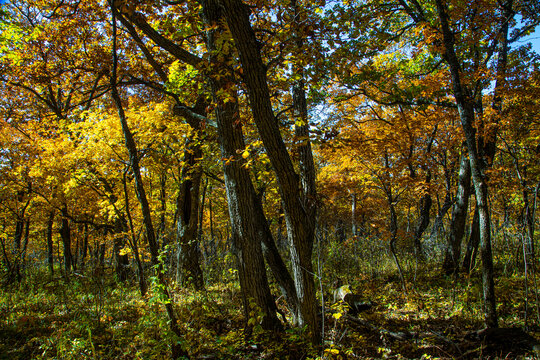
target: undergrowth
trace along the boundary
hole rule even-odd
[[[359,318],[372,327],[352,322],[345,306],[332,303],[331,286],[323,282],[325,299],[325,341],[321,348],[312,347],[300,329],[290,328],[281,333],[267,333],[257,330],[251,339],[246,340],[243,331],[244,323],[238,284],[234,282],[211,285],[203,292],[195,292],[180,288],[172,288],[175,307],[184,335],[182,345],[193,359],[287,359],[458,358],[533,356],[524,351],[509,354],[489,353],[477,344],[465,340],[468,333],[482,328],[481,281],[478,275],[456,279],[422,272],[412,281],[407,282],[407,293],[403,290],[399,280],[390,276],[356,278],[350,283],[353,291],[376,305],[370,310],[360,314]],[[99,277],[71,276],[69,280],[61,277],[52,279],[44,274],[27,277],[21,284],[7,289],[0,294],[0,359],[167,359],[174,336],[168,330],[167,320],[162,304],[154,299],[151,290],[145,299],[140,297],[136,284],[118,284],[111,273]],[[525,327],[538,339],[537,305],[531,295],[525,309],[524,280],[521,276],[499,276],[496,283],[501,327]],[[388,332],[410,334],[409,338],[400,341],[390,336]],[[284,312],[283,301],[277,301]],[[527,309],[527,325],[524,316]]]

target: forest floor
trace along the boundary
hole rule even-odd
[[[172,289],[177,311],[184,334],[183,345],[193,359],[447,359],[490,359],[539,358],[532,348],[540,338],[538,303],[529,283],[529,298],[525,297],[523,277],[519,276],[498,276],[496,283],[501,332],[482,334],[481,287],[479,276],[457,280],[440,276],[419,276],[414,283],[409,281],[407,295],[396,278],[358,279],[351,284],[353,290],[375,304],[370,310],[356,315],[348,314],[344,305],[327,302],[325,308],[324,347],[314,349],[298,329],[290,329],[278,334],[265,333],[256,329],[251,340],[246,342],[243,331],[244,321],[239,306],[241,302],[237,283],[232,281],[211,286],[204,292],[195,293],[184,289]],[[111,274],[94,277],[72,275],[68,281],[61,277],[51,278],[43,274],[28,277],[19,285],[0,292],[0,359],[166,359],[171,342],[176,340],[168,329],[159,293],[150,291],[146,298],[141,298],[135,285],[118,285]],[[332,300],[328,289],[324,298]],[[529,335],[521,332],[525,327]],[[285,305],[278,299],[278,306]]]

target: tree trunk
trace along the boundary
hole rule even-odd
[[[485,176],[486,167],[479,155],[477,146],[476,131],[474,127],[474,102],[468,89],[461,83],[460,64],[455,52],[454,43],[454,35],[450,27],[450,22],[446,5],[443,5],[442,0],[436,0],[437,10],[441,24],[445,51],[444,56],[449,66],[452,80],[452,84],[460,118],[467,144],[471,166],[471,172],[474,185],[479,216],[480,244],[482,263],[483,295],[483,302],[485,314],[485,326],[490,327],[498,327],[493,272],[493,259],[491,247],[490,216],[490,211],[488,201],[488,185]]]
[[[445,216],[452,206],[455,200],[453,199],[449,189],[446,190],[445,198],[443,204],[439,209],[437,216],[434,221],[431,232],[429,238],[432,244],[434,243],[439,233],[443,227],[443,220]]]
[[[352,222],[351,226],[352,236],[354,237],[358,235],[357,232],[356,209],[357,211],[357,197],[356,193],[352,193],[351,196],[351,222]]]
[[[124,172],[122,180],[124,196],[124,200],[126,212],[130,234],[130,241],[128,242],[133,252],[134,258],[136,262],[139,287],[140,292],[143,297],[146,295],[147,290],[147,286],[145,278],[144,270],[142,262],[140,255],[139,250],[138,240],[136,235],[131,214],[129,198],[128,190],[127,185],[127,174],[128,168]]]
[[[465,152],[462,152],[460,161],[460,165],[458,181],[458,188],[455,203],[452,212],[452,218],[450,228],[450,235],[448,239],[443,266],[443,270],[447,275],[458,272],[461,253],[461,246],[463,237],[465,232],[465,228],[467,219],[470,194],[470,179],[471,175],[470,170],[470,162]]]
[[[76,236],[75,247],[74,251],[72,253],[72,263],[73,271],[77,271],[78,267],[79,256],[80,236]],[[80,231],[80,227],[79,225],[79,229]]]
[[[30,198],[23,205],[24,197],[27,192],[23,190],[19,190],[17,194],[17,198],[18,202],[22,204],[21,209],[17,211],[16,216],[16,223],[14,236],[13,243],[13,256],[14,254],[13,262],[10,269],[10,273],[7,280],[11,282],[13,275],[18,283],[22,280],[21,268],[22,256],[21,246],[21,242],[23,238],[25,225],[25,214],[28,207],[30,203]]]
[[[186,140],[183,163],[185,164],[181,171],[181,181],[179,194],[176,202],[178,215],[177,228],[178,249],[177,282],[186,286],[192,285],[196,290],[204,290],[204,282],[202,270],[200,266],[200,253],[197,239],[198,235],[199,211],[200,196],[199,196],[202,173],[202,168],[200,163],[202,156],[201,143],[199,138],[200,134],[200,126],[198,122]]]
[[[430,221],[430,212],[432,204],[432,199],[428,189],[427,191],[420,200],[420,216],[418,220],[417,226],[415,230],[414,240],[413,242],[415,251],[415,255],[419,261],[424,262],[425,260],[425,255],[422,244],[421,240],[423,234],[429,225]],[[429,183],[431,177],[430,175],[426,177],[426,183]]]
[[[21,256],[21,268],[22,272],[24,272],[26,267],[26,257],[28,244],[29,238],[29,232],[30,220],[26,218],[25,222],[24,239],[22,251]]]
[[[127,120],[117,88],[117,75],[118,57],[116,48],[117,36],[117,25],[116,23],[117,11],[112,0],[109,3],[112,15],[112,58],[111,91],[111,96],[116,106],[129,156],[131,168],[134,176],[136,193],[141,208],[147,241],[150,249],[152,263],[156,268],[158,282],[165,298],[165,307],[169,320],[169,326],[171,330],[177,337],[181,339],[183,335],[179,326],[164,276],[163,265],[158,259],[159,250],[152,221],[150,209],[142,179],[139,161],[139,157],[134,139],[129,127]],[[183,349],[179,343],[171,343],[172,355],[174,359],[182,357],[189,359],[188,353]]]
[[[238,100],[233,81],[230,76],[210,78],[210,82],[215,108],[222,159],[228,159],[223,162],[224,176],[233,241],[238,262],[238,273],[243,295],[244,307],[246,319],[246,336],[250,336],[252,326],[259,320],[261,326],[265,329],[278,329],[282,326],[276,315],[276,306],[269,289],[259,235],[262,224],[254,217],[256,196],[248,171],[244,165],[245,161],[240,154],[245,148],[242,130],[242,123],[239,115]],[[208,0],[203,2],[203,12],[204,20],[211,29],[207,31],[207,47],[211,51],[210,60],[216,68],[228,75],[228,70],[222,66],[219,57],[230,58],[231,54],[217,48],[215,43],[219,40],[224,41],[225,31],[221,8],[216,0]],[[262,319],[254,319],[252,311],[255,305],[264,314]]]
[[[89,232],[88,225],[86,222],[84,225],[83,240],[83,244],[82,244],[80,256],[81,260],[81,268],[83,268],[84,269],[86,257],[87,257],[88,249]]]
[[[48,259],[48,264],[50,275],[53,276],[54,272],[54,264],[53,241],[53,230],[54,218],[55,216],[54,211],[50,211],[49,214],[47,222],[46,238]]]
[[[208,177],[206,177],[203,188],[200,202],[198,218],[198,227],[197,240],[199,244],[201,244],[203,236],[203,227],[204,215],[204,211],[206,204],[206,197],[208,188],[208,184],[209,180]],[[212,222],[211,218],[209,222]],[[212,230],[211,233],[212,235]]]
[[[280,287],[281,292],[285,297],[288,306],[290,311],[293,316],[293,323],[297,323],[297,316],[300,306],[297,295],[294,281],[281,256],[273,237],[267,220],[264,213],[261,201],[259,197],[255,197],[254,214],[257,220],[257,223],[261,225],[258,236],[262,241],[262,248],[267,263],[273,275]]]
[[[158,247],[162,249],[167,245],[167,241],[165,231],[166,233],[166,217],[165,217],[167,209],[167,194],[166,190],[167,176],[166,169],[162,169],[162,173],[160,174],[159,183],[159,201],[160,205],[159,216],[159,225],[157,237],[158,241]]]
[[[251,108],[258,131],[264,144],[273,167],[276,173],[284,206],[285,218],[291,250],[291,260],[297,294],[300,305],[300,310],[298,314],[298,322],[300,326],[307,325],[313,343],[319,343],[321,334],[318,324],[312,261],[311,257],[315,232],[315,198],[305,196],[316,189],[309,189],[311,181],[308,177],[314,175],[307,169],[298,176],[282,138],[272,109],[265,68],[261,56],[258,42],[251,26],[249,18],[249,10],[241,0],[222,0],[227,22],[239,53]],[[301,156],[304,150],[299,149],[302,166],[311,167],[310,160]],[[297,134],[307,140],[310,134],[304,134],[305,130],[296,128]],[[304,155],[310,156],[306,148]]]
[[[71,241],[71,234],[69,222],[68,217],[67,219],[68,213],[67,206],[68,205],[64,204],[61,211],[62,216],[61,221],[61,226],[59,230],[60,235],[63,245],[63,249],[64,267],[66,275],[70,273],[72,266]]]
[[[476,260],[476,256],[478,251],[478,247],[480,242],[479,217],[477,208],[475,208],[470,230],[469,239],[467,243],[466,252],[463,259],[462,268],[464,272],[468,273],[474,268]]]
[[[10,279],[13,275],[18,283],[22,280],[21,269],[21,243],[23,235],[24,229],[24,225],[25,223],[24,218],[17,215],[17,219],[15,229],[13,245],[13,262],[11,270]]]

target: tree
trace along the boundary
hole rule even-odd
[[[291,250],[291,258],[297,294],[300,305],[298,319],[300,325],[306,324],[310,332],[312,341],[316,343],[320,342],[320,329],[318,325],[312,262],[311,258],[315,233],[315,218],[308,216],[314,214],[315,199],[308,197],[314,193],[312,186],[314,179],[312,159],[309,148],[309,134],[305,132],[307,123],[302,123],[297,132],[304,138],[307,149],[301,147],[305,188],[303,188],[295,171],[291,159],[281,136],[272,107],[265,68],[257,44],[257,40],[250,23],[248,9],[242,1],[228,0],[223,2],[226,20],[238,50],[243,71],[243,78],[247,87],[251,110],[260,135],[264,144],[277,177],[284,206],[285,216]],[[303,110],[298,107],[299,115],[301,116]],[[296,96],[303,96],[297,91]]]

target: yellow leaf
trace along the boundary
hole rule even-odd
[[[244,150],[243,154],[242,152],[242,156],[245,160],[248,156],[249,157],[250,154],[248,150]]]

